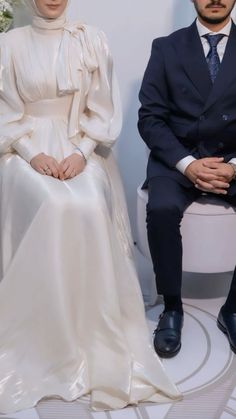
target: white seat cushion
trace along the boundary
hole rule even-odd
[[[184,214],[181,226],[181,230],[183,241],[183,270],[191,272],[206,273],[215,273],[231,271],[234,269],[236,261],[236,210],[220,199],[206,196],[201,197],[187,208]],[[137,245],[142,254],[150,259],[150,254],[147,240],[146,225],[146,206],[148,199],[148,194],[146,190],[142,190],[139,186],[137,193],[138,193],[137,208]]]

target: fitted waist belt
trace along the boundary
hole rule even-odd
[[[69,114],[71,106],[73,95],[65,96],[53,99],[49,99],[33,102],[29,102],[25,104],[25,113],[30,116],[46,118],[58,117],[62,117],[67,118]]]

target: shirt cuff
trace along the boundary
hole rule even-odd
[[[25,135],[12,144],[12,146],[17,152],[21,157],[29,163],[32,159],[34,157],[39,154],[40,154],[40,151],[35,148],[35,145],[33,145],[29,136],[27,135]]]
[[[230,160],[229,159],[228,163],[232,163],[236,165],[236,158],[234,158]]]
[[[81,139],[78,145],[78,146],[77,150],[75,145],[75,153],[77,153],[84,156],[84,157],[87,161],[89,157],[97,146],[97,142],[95,140],[91,139],[88,137],[83,137],[82,141]]]
[[[176,165],[176,169],[180,171],[183,175],[185,171],[189,165],[191,163],[196,160],[193,156],[189,155],[179,161]]]

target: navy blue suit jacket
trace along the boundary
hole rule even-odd
[[[141,107],[139,113],[139,132],[151,151],[147,171],[147,180],[155,176],[168,176],[176,179],[186,186],[191,185],[190,181],[175,168],[177,162],[190,154],[197,158],[212,156],[223,156],[226,162],[236,156],[236,27],[233,23],[221,66],[214,84],[212,84],[200,37],[198,33],[195,21],[190,27],[179,30],[166,37],[155,39],[153,43],[151,56],[144,77],[140,93]]]

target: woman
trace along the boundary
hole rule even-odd
[[[166,376],[160,362],[150,346],[140,291],[131,255],[131,243],[125,206],[120,180],[110,149],[120,131],[121,113],[116,82],[105,38],[100,31],[80,23],[68,24],[65,19],[67,0],[25,0],[32,13],[32,25],[14,30],[1,36],[0,122],[1,240],[0,329],[0,412],[9,412],[34,406],[43,397],[58,396],[69,401],[90,393],[92,409],[115,409],[144,400],[161,401],[167,398],[178,399],[181,395]]]

